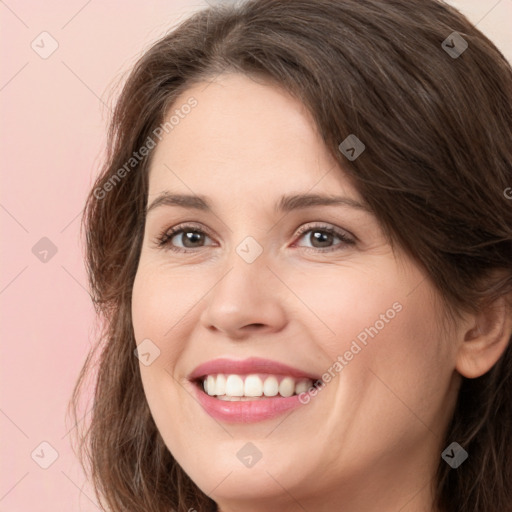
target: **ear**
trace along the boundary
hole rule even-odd
[[[469,378],[476,378],[481,376],[491,369],[505,351],[510,341],[512,333],[512,313],[510,303],[507,302],[506,297],[502,296],[493,303],[472,317],[469,328],[458,337],[460,341],[456,357],[456,369],[463,376]]]

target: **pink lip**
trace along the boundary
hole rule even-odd
[[[259,373],[266,373],[276,375],[283,375],[298,378],[310,379],[314,381],[318,380],[320,377],[282,363],[260,358],[253,357],[243,360],[234,360],[225,358],[221,358],[206,362],[195,368],[188,378],[191,380],[197,379],[206,375],[222,374],[236,374],[243,375]]]
[[[222,421],[234,423],[250,423],[273,418],[285,412],[299,407],[303,405],[299,399],[299,395],[288,397],[273,397],[260,400],[240,401],[231,402],[220,400],[205,393],[200,385],[193,384],[194,391],[199,402],[207,413],[214,418]],[[189,376],[189,381],[194,381],[206,375],[222,374],[236,374],[243,375],[259,373],[266,373],[276,375],[284,375],[299,378],[306,378],[314,381],[319,380],[317,376],[278,362],[257,358],[251,358],[239,361],[222,358],[207,362],[198,366]]]
[[[298,408],[302,404],[299,399],[299,395],[295,395],[287,398],[282,397],[268,398],[262,400],[229,402],[218,399],[208,395],[198,387],[194,385],[197,398],[204,409],[208,414],[217,420],[234,423],[251,423],[273,418],[289,410]]]

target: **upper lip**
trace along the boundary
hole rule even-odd
[[[276,374],[299,378],[309,379],[315,381],[319,379],[319,377],[297,368],[292,367],[283,363],[262,358],[253,357],[247,359],[239,360],[224,358],[215,359],[201,364],[192,371],[188,377],[192,381],[208,375],[223,374],[246,374],[265,373],[277,375]]]

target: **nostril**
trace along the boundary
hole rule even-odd
[[[259,329],[265,326],[265,324],[259,323],[254,323],[246,326],[246,329],[255,330],[255,329]]]

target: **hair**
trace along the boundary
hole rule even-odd
[[[375,213],[390,243],[403,249],[428,275],[444,304],[445,315],[455,322],[463,312],[476,313],[512,292],[512,205],[505,192],[512,183],[512,68],[494,44],[454,8],[438,0],[250,0],[237,5],[212,7],[194,13],[154,44],[135,64],[118,98],[109,129],[106,161],[87,199],[82,227],[86,234],[86,261],[93,303],[102,325],[97,342],[88,354],[69,403],[79,425],[78,401],[90,372],[97,370],[90,423],[78,429],[80,463],[91,475],[97,499],[113,511],[184,512],[192,507],[199,512],[216,510],[215,502],[198,488],[168,451],[151,415],[142,387],[131,316],[131,295],[143,238],[151,152],[114,184],[112,180],[162,123],[175,100],[195,83],[211,80],[223,73],[239,73],[280,86],[302,102],[313,117],[326,147],[354,183],[359,193]],[[503,512],[512,510],[512,353],[511,340],[497,363],[484,375],[475,379],[462,378],[452,420],[445,434],[445,447],[455,440],[469,453],[469,459],[454,470],[440,458],[432,489],[440,511]],[[339,150],[340,142],[353,133],[365,144],[365,152],[351,162]],[[456,59],[443,50],[442,42],[455,31],[468,43],[468,48]]]

